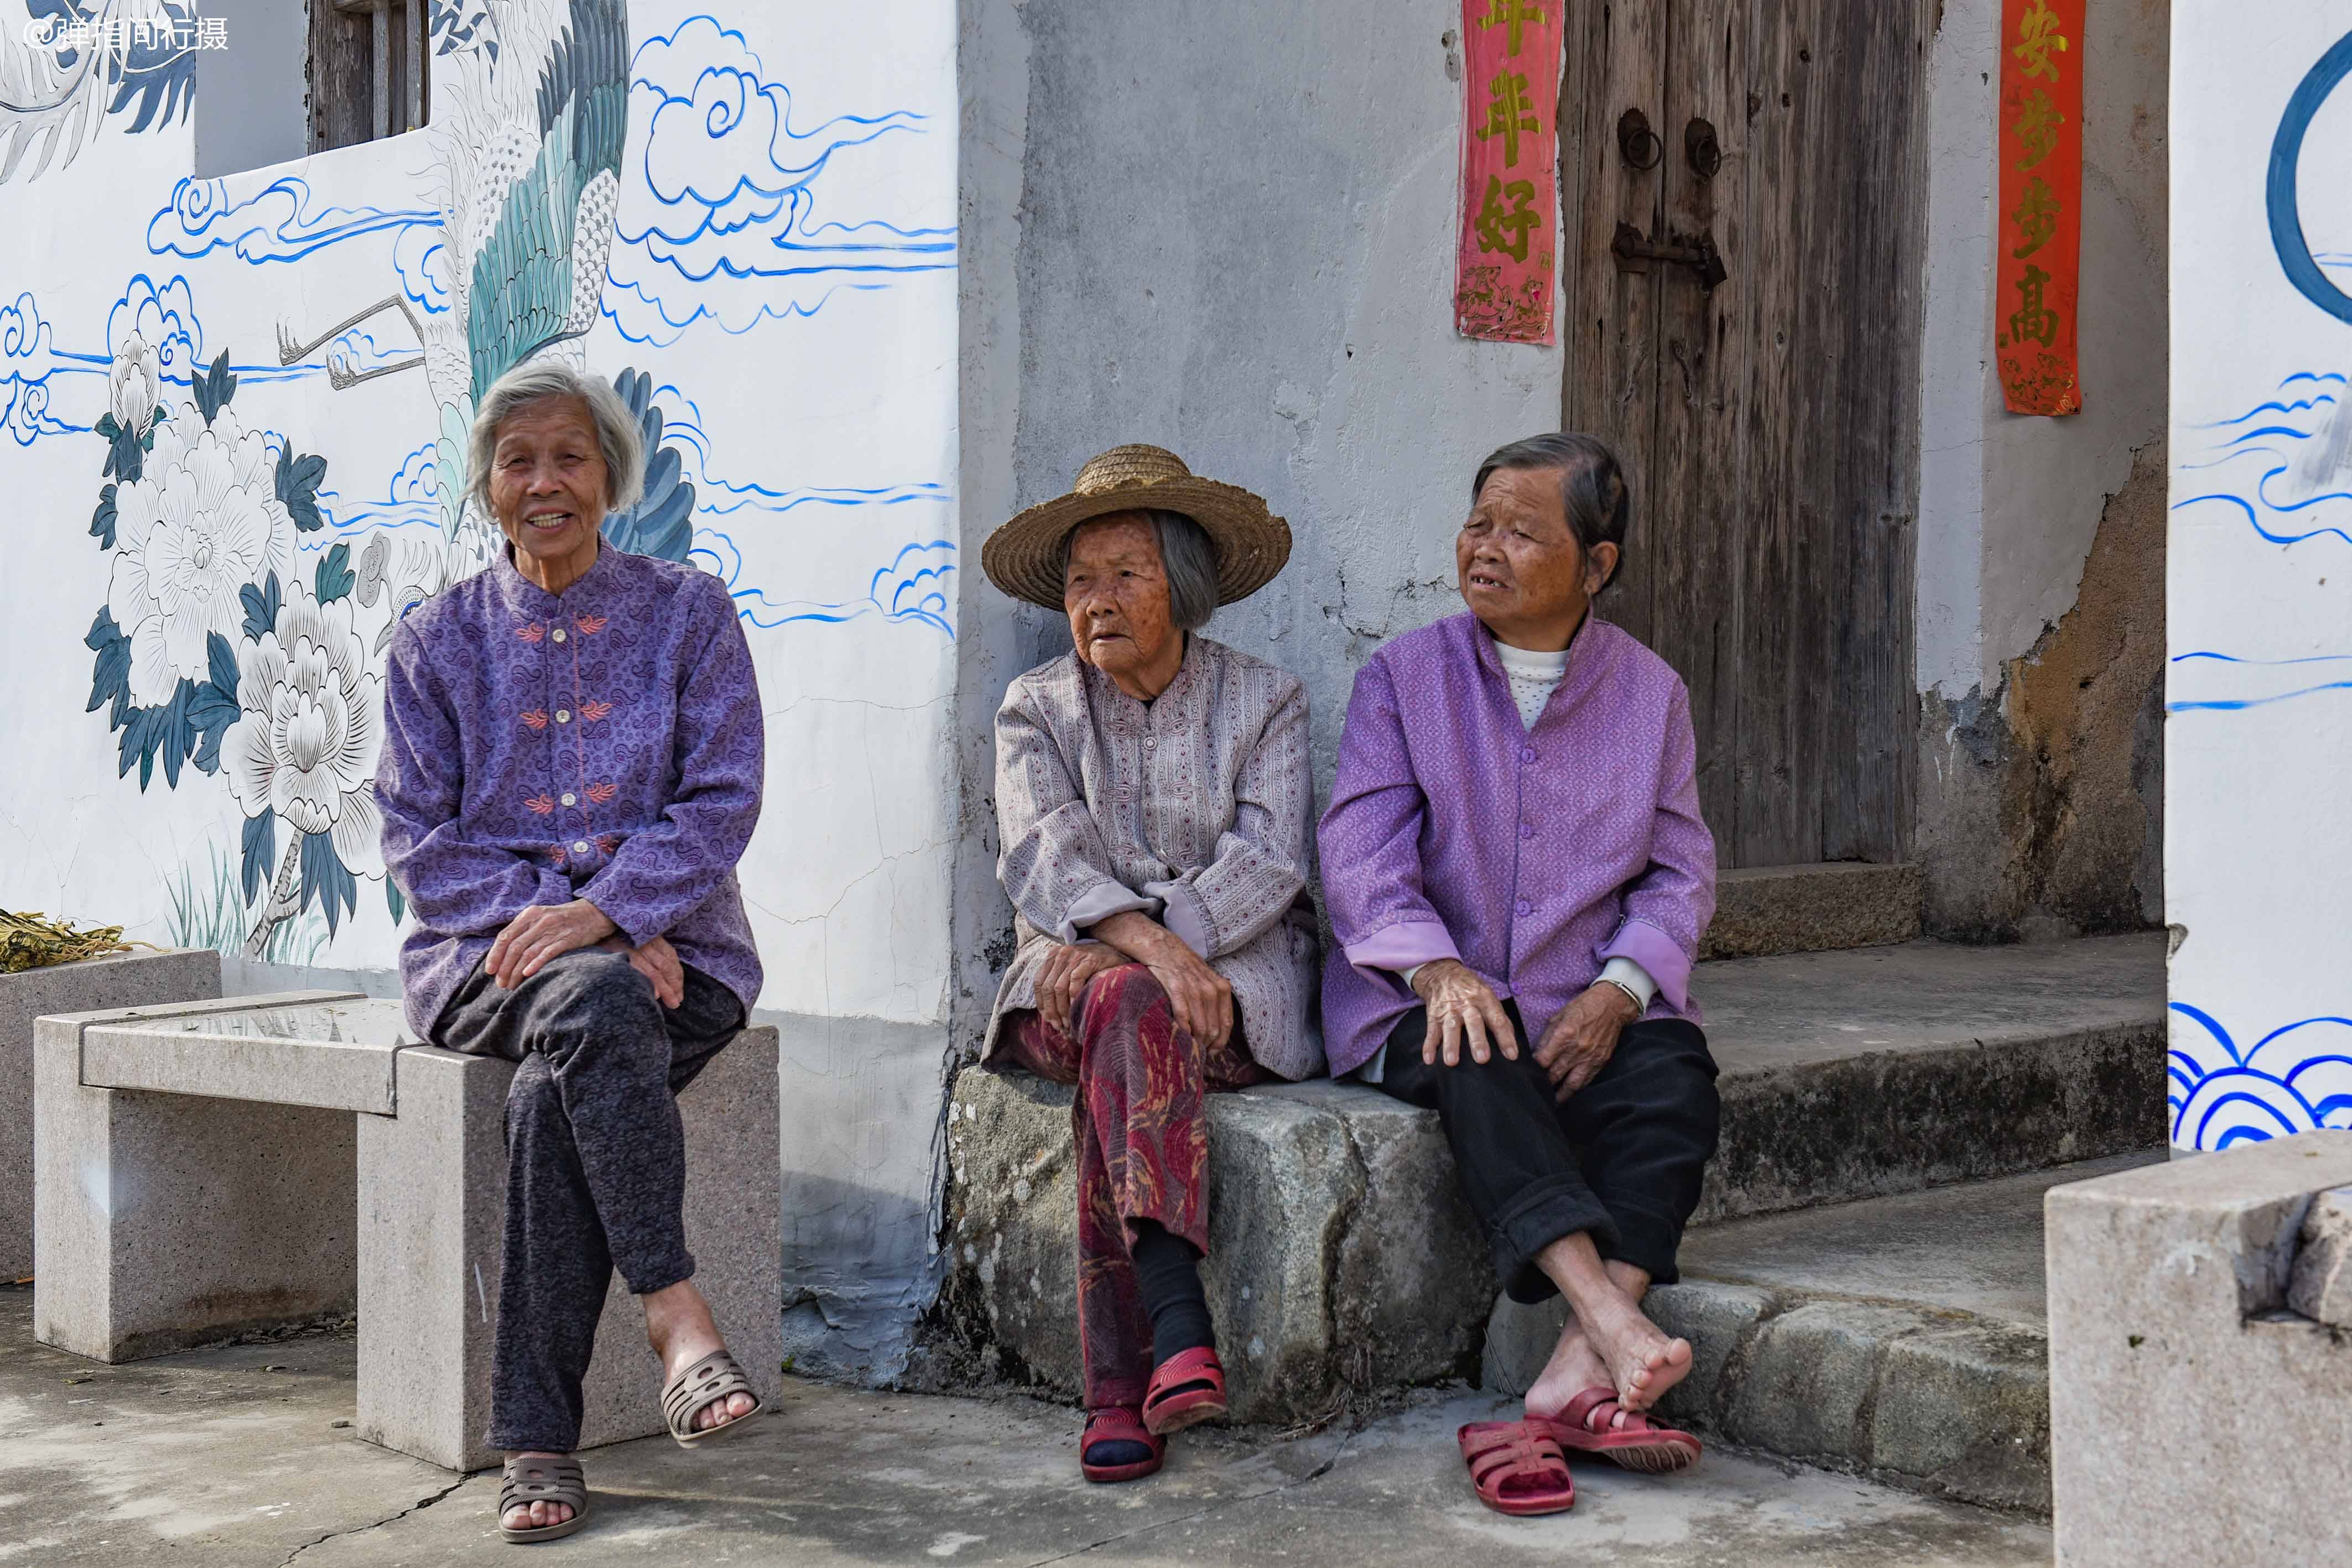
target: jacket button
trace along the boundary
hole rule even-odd
[[[1535,836],[1536,831],[1533,824],[1522,822],[1520,830],[1520,833],[1523,840],[1530,840]]]
[[[551,637],[553,642],[560,643],[565,641],[566,633],[562,628],[557,627],[551,631]]]
[[[1533,905],[1530,900],[1523,900],[1518,901],[1517,907],[1517,913],[1524,915],[1532,913]]]
[[[1523,762],[1531,764],[1538,760],[1538,753],[1535,747],[1529,747],[1523,749],[1521,758]]]
[[[568,709],[558,709],[554,716],[556,722],[560,724],[569,723],[572,716]]]
[[[576,805],[576,797],[574,793],[567,791],[561,796],[561,803],[567,808]]]
[[[589,852],[590,846],[586,841],[575,841],[572,847],[575,853],[585,853]]]

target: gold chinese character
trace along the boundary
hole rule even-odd
[[[2055,148],[2065,120],[2047,93],[2036,88],[2023,97],[2012,130],[2027,154],[2015,166],[2021,171],[2039,165]]]
[[[2021,63],[2021,76],[2028,80],[2042,76],[2055,83],[2059,78],[2058,69],[2050,57],[2053,50],[2063,52],[2069,49],[2069,39],[2057,32],[2059,19],[2049,8],[2048,0],[2034,0],[2033,7],[2021,17],[2018,43],[2011,51]]]
[[[2021,298],[2020,308],[2009,317],[2010,342],[2020,343],[2030,340],[2050,347],[2054,345],[2060,323],[2058,314],[2045,305],[2044,289],[2052,276],[2037,267],[2029,265],[2017,285]]]
[[[1527,90],[1527,78],[1522,74],[1506,70],[1498,73],[1490,83],[1490,102],[1486,122],[1476,133],[1484,141],[1500,135],[1504,140],[1506,167],[1516,167],[1518,156],[1518,142],[1521,132],[1536,132],[1540,128]]]
[[[1541,226],[1541,215],[1529,209],[1537,192],[1532,181],[1515,181],[1507,184],[1497,176],[1490,175],[1485,199],[1474,222],[1481,253],[1503,252],[1517,263],[1527,260],[1530,230]]]
[[[2010,214],[2021,244],[2011,253],[2021,259],[2032,255],[2054,235],[2060,211],[2059,204],[2047,183],[2038,175],[2030,180],[2018,204]]]
[[[1489,9],[1479,24],[1485,26],[1507,26],[1508,29],[1507,55],[1515,57],[1521,52],[1524,26],[1530,24],[1539,26],[1545,22],[1542,11],[1532,0],[1490,0]]]

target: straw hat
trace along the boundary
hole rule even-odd
[[[1285,519],[1271,515],[1264,499],[1238,486],[1194,476],[1175,454],[1150,444],[1127,444],[1103,452],[1084,465],[1070,493],[1025,509],[994,530],[982,548],[982,564],[990,580],[1008,595],[1058,611],[1064,605],[1064,550],[1066,538],[1078,526],[1108,514],[1135,509],[1165,509],[1189,517],[1203,528],[1216,557],[1219,604],[1229,604],[1249,596],[1278,574],[1290,553],[1290,534]]]

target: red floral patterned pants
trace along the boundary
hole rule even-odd
[[[1101,973],[1087,985],[1078,1011],[1076,1041],[1028,1009],[1006,1015],[1001,1029],[1004,1060],[1054,1082],[1078,1085],[1072,1107],[1077,1197],[1077,1293],[1087,1408],[1140,1406],[1151,1369],[1151,1331],[1131,1261],[1128,1221],[1150,1218],[1206,1253],[1207,1149],[1202,1095],[1262,1082],[1267,1075],[1246,1053],[1238,1022],[1225,1045],[1205,1051],[1176,1023],[1167,993],[1145,966],[1134,963]]]

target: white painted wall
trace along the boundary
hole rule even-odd
[[[2352,370],[2352,306],[2339,292],[2352,283],[2352,90],[2328,90],[2310,119],[2294,190],[2305,245],[2273,246],[2265,176],[2296,89],[2332,49],[2352,56],[2352,2],[2318,0],[2252,13],[2228,0],[2179,0],[2174,13],[2171,451],[2167,879],[2177,944],[2170,968],[2173,1144],[2203,1150],[2322,1126],[2352,1126],[2352,839],[2341,807],[2352,762],[2352,481],[2345,375]],[[2319,280],[2307,294],[2287,275],[2298,247],[2316,257]]]

